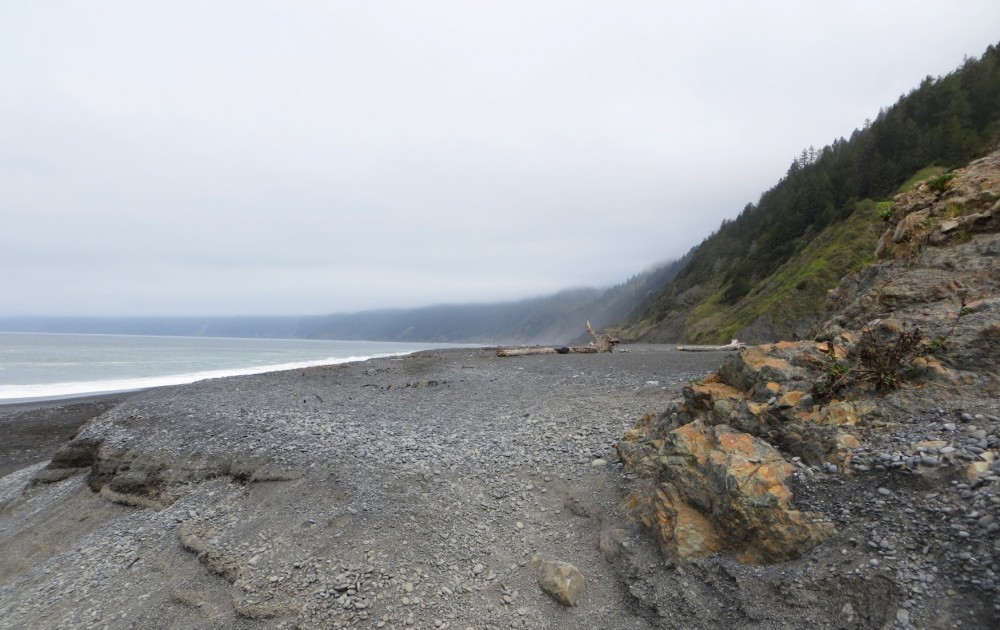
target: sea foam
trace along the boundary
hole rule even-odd
[[[408,354],[408,352],[391,352],[363,356],[331,357],[326,359],[229,369],[224,369],[169,375],[88,381],[74,381],[36,384],[0,385],[0,404],[49,400],[134,391],[158,387],[187,384],[208,379],[248,375],[354,362]]]

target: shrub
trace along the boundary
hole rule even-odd
[[[951,181],[956,175],[953,173],[946,173],[930,179],[927,182],[928,187],[935,192],[941,192],[947,189]]]

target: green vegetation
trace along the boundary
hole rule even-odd
[[[720,323],[720,329],[715,331],[700,322],[696,323],[698,312],[688,321],[691,325],[689,332],[692,339],[706,342],[728,340],[760,318],[781,338],[791,338],[816,321],[826,300],[826,292],[837,285],[841,277],[858,266],[859,261],[869,257],[883,228],[874,216],[873,209],[882,205],[867,200],[856,204],[856,210],[844,221],[826,228],[773,273],[761,281],[734,305],[724,305],[721,300],[713,305],[715,318]]]
[[[965,211],[965,206],[961,204],[954,203],[950,204],[946,210],[946,217],[952,218],[963,215]]]
[[[822,310],[825,291],[872,253],[882,221],[892,218],[889,202],[858,201],[886,199],[924,179],[930,187],[946,187],[951,176],[945,169],[965,163],[997,145],[1000,132],[1000,48],[992,45],[980,59],[968,59],[955,73],[939,78],[930,77],[847,139],[841,138],[820,150],[809,148],[793,161],[785,176],[755,203],[747,204],[735,220],[728,220],[684,258],[685,265],[675,279],[637,311],[621,331],[622,337],[649,340],[724,341],[754,325],[750,337],[784,336],[803,328],[796,322],[817,320]]]
[[[884,222],[889,222],[893,220],[894,214],[893,206],[892,202],[884,201],[876,204],[874,210],[877,217]]]
[[[945,173],[933,178],[928,181],[928,187],[932,190],[940,192],[945,190],[948,186],[949,182],[954,178],[954,173]]]
[[[897,193],[907,192],[917,184],[926,180],[940,176],[946,173],[948,169],[938,166],[929,166],[920,170],[905,182],[898,188]]]

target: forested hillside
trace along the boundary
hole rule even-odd
[[[599,327],[622,321],[640,304],[659,291],[684,264],[679,261],[660,265],[637,274],[623,283],[606,289],[588,288],[567,290],[548,296],[502,303],[428,306],[420,308],[368,311],[320,316],[284,317],[16,317],[0,318],[0,331],[48,333],[89,333],[188,336],[297,338],[484,343],[567,343],[579,337],[590,339],[584,327],[587,320]]]
[[[934,177],[988,151],[1000,142],[1000,49],[992,45],[979,59],[969,58],[955,72],[943,77],[929,78],[846,139],[841,138],[821,149],[807,148],[792,163],[784,177],[755,203],[749,203],[735,219],[726,221],[688,255],[686,264],[673,281],[636,313],[619,331],[627,338],[651,341],[723,341],[737,334],[753,342],[805,334],[820,315],[826,290],[834,286],[841,275],[862,263],[872,253],[892,196],[923,178]]]

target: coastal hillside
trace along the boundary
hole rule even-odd
[[[842,275],[869,262],[873,247],[890,216],[891,199],[920,181],[942,182],[948,171],[994,148],[1000,140],[1000,49],[992,45],[979,59],[969,58],[955,72],[943,77],[929,78],[851,135],[818,150],[810,147],[793,161],[784,177],[755,203],[748,204],[735,219],[725,222],[686,256],[686,264],[676,277],[616,330],[625,339],[647,341],[723,342],[735,336],[751,342],[803,337],[816,327],[822,318],[826,292],[835,286]]]
[[[333,315],[302,320],[295,336],[309,338],[387,340],[394,341],[466,342],[491,344],[504,343],[567,343],[584,334],[584,322],[590,320],[594,326],[603,327],[622,321],[640,304],[665,286],[681,267],[681,263],[675,262],[657,266],[637,274],[620,284],[604,289],[581,289],[567,290],[548,296],[506,303],[432,306],[413,309],[400,309]]]
[[[829,612],[841,628],[997,628],[1000,620],[1000,386],[1000,155],[998,151],[898,196],[888,209],[886,228],[871,251],[874,262],[844,277],[829,294],[830,319],[817,328],[817,340],[752,345],[726,361],[715,372],[684,387],[681,399],[640,420],[616,446],[627,471],[649,481],[634,488],[625,504],[655,540],[666,562],[687,564],[729,553],[744,562],[782,563],[784,578],[777,581],[783,596],[823,593],[820,599],[854,591],[848,603],[839,602]],[[633,590],[645,604],[663,614],[674,609],[676,598],[660,585],[647,581]],[[804,557],[810,560],[796,569],[795,560]]]
[[[388,309],[316,316],[166,317],[0,317],[0,331],[15,332],[277,338],[442,342],[495,344],[504,343],[566,343],[585,333],[584,322],[589,320],[597,328],[624,321],[635,308],[664,287],[683,265],[683,260],[653,266],[612,287],[569,289],[551,295],[510,302],[483,304],[448,304],[408,309]]]

